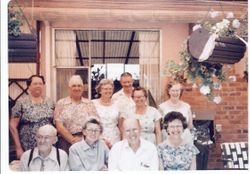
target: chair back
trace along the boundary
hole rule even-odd
[[[248,142],[228,142],[226,143],[222,143],[221,145],[223,164],[224,162],[224,168],[231,169],[248,169]]]

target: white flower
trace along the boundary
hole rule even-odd
[[[210,93],[211,91],[210,87],[208,86],[202,85],[200,89],[200,93],[203,93],[201,94],[206,95]]]
[[[210,17],[213,18],[215,18],[219,16],[219,12],[217,11],[213,11],[213,10],[208,13],[210,13]]]
[[[213,102],[217,104],[219,104],[221,102],[222,98],[220,96],[216,96],[213,98]]]
[[[232,12],[228,12],[226,18],[229,19],[235,18],[234,17],[234,13]]]
[[[197,25],[193,26],[192,30],[194,31],[200,28],[201,28],[203,27],[199,24],[195,24]]]
[[[232,76],[234,75],[230,76],[229,75],[228,79],[233,82],[235,82],[237,78],[235,77],[237,76]]]
[[[233,29],[234,28],[239,28],[240,27],[240,23],[238,19],[234,19],[232,22]]]

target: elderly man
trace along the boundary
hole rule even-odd
[[[113,93],[112,100],[116,102],[117,102],[119,109],[122,113],[124,113],[129,109],[135,105],[135,104],[132,98],[133,85],[133,81],[132,76],[129,72],[124,72],[126,73],[122,73],[120,77],[120,81],[122,88],[122,89],[114,94]]]
[[[83,125],[89,117],[94,117],[99,120],[99,117],[96,110],[94,105],[91,101],[87,99],[82,96],[84,90],[83,86],[83,82],[80,76],[78,75],[73,75],[70,79],[68,84],[69,88],[69,96],[65,98],[59,100],[56,105],[55,110],[54,118],[57,130],[59,133],[59,140],[58,147],[62,148],[64,150],[68,153],[69,153],[69,147],[73,144],[82,140],[82,127]]]
[[[24,152],[22,156],[21,155],[20,166],[20,170],[23,171],[65,171],[69,170],[68,159],[67,153],[62,150],[56,148],[52,145],[55,144],[57,140],[57,132],[55,128],[51,125],[47,124],[39,128],[36,135],[37,147],[34,148]]]
[[[156,148],[154,144],[141,138],[140,137],[140,131],[141,129],[140,124],[138,120],[133,118],[129,118],[124,120],[123,125],[124,137],[125,139],[121,141],[114,144],[109,154],[109,163],[108,169],[111,170],[158,170],[159,168],[159,162]]]

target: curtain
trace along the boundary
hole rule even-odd
[[[159,36],[159,32],[139,32],[139,39],[140,43],[139,46],[139,50],[140,78],[140,86],[145,87],[148,91],[149,89],[156,103],[159,103],[160,98],[159,75],[159,68],[160,52],[159,47],[160,49]]]

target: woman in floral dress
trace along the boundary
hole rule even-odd
[[[160,165],[161,169],[166,170],[196,170],[196,156],[199,152],[197,148],[192,144],[186,143],[181,137],[182,134],[184,129],[187,128],[187,123],[185,117],[179,112],[172,111],[174,112],[169,112],[164,118],[163,125],[166,130],[168,137],[164,142],[158,145],[158,154],[160,161]]]
[[[10,131],[12,135],[14,141],[17,159],[19,159],[23,152],[29,149],[36,147],[36,141],[35,136],[37,131],[39,127],[48,124],[52,124],[53,117],[54,103],[53,101],[43,95],[43,91],[45,82],[43,76],[33,75],[27,81],[28,91],[28,95],[18,100],[12,110],[10,122]]]
[[[104,129],[102,134],[103,138],[109,146],[110,147],[115,143],[121,140],[121,134],[120,129],[121,131],[121,125],[122,121],[121,112],[120,112],[116,102],[112,101],[111,99],[113,92],[114,88],[113,81],[111,80],[106,79],[102,79],[96,88],[97,93],[100,95],[100,98],[92,100],[100,117],[100,120],[102,124]]]
[[[160,121],[162,117],[159,111],[155,108],[147,105],[147,92],[145,88],[139,87],[137,87],[133,89],[132,97],[135,103],[135,107],[134,107],[130,110],[127,111],[125,115],[126,118],[135,118],[139,120],[140,121],[141,129],[141,137],[155,144],[157,144],[161,143],[161,136]]]

